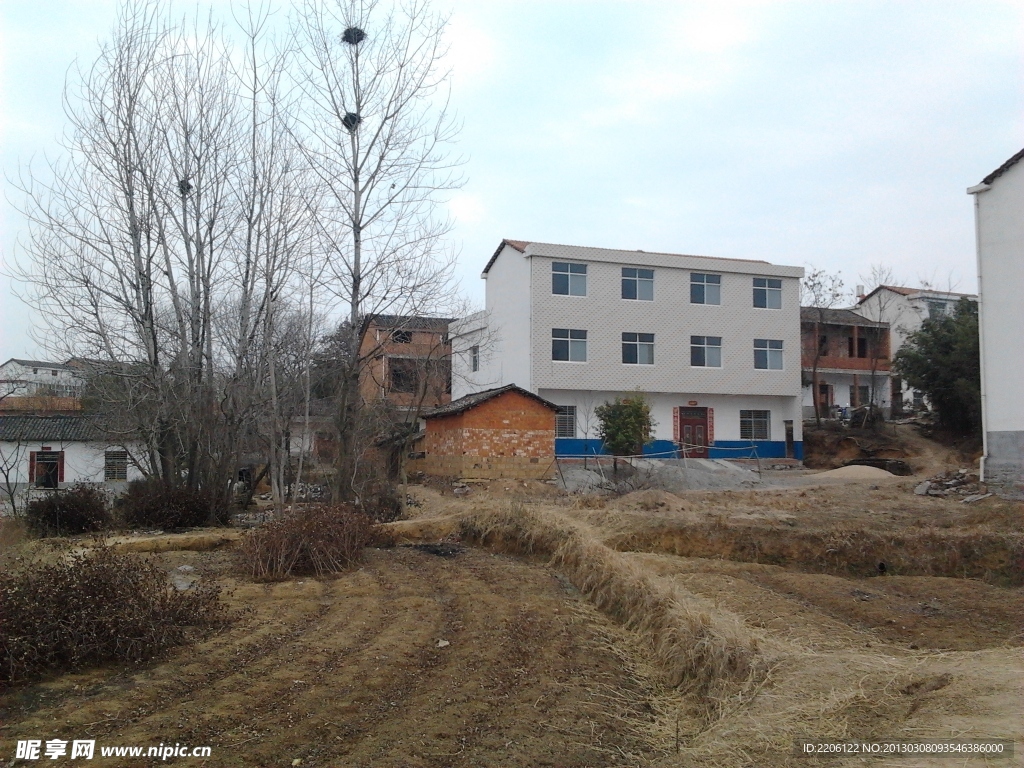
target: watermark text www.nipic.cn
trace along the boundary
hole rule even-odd
[[[97,746],[95,740],[72,740],[51,739],[47,740],[18,740],[15,758],[23,760],[39,760],[43,759],[56,760],[63,758],[75,760],[80,759],[90,760],[97,756],[102,757],[145,757],[166,760],[170,758],[191,757],[208,757],[212,754],[210,746],[192,747],[178,743],[146,747],[138,746]]]

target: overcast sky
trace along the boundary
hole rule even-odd
[[[1024,3],[977,0],[970,2],[595,2],[580,0],[446,0],[437,7],[451,9],[453,103],[464,125],[457,151],[466,157],[466,186],[450,199],[462,290],[481,306],[484,286],[478,274],[502,238],[752,259],[841,271],[851,290],[875,263],[888,264],[907,285],[927,281],[966,292],[976,290],[972,200],[964,191],[1024,146]],[[22,163],[55,153],[64,124],[61,96],[66,70],[75,59],[89,63],[114,22],[116,3],[105,0],[9,0],[0,4],[0,158],[9,176]],[[0,277],[0,360],[46,354],[29,338],[30,312],[15,298],[10,281]],[[0,240],[5,263],[24,224],[4,203]]]

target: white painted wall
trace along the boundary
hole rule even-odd
[[[1024,398],[1021,391],[1024,378],[1024,355],[1021,350],[1021,332],[1024,327],[1024,172],[1024,163],[1019,162],[993,181],[989,189],[975,192],[980,304],[979,319],[981,327],[983,382],[983,414],[986,432],[1024,432]]]
[[[531,306],[530,301],[531,260],[511,246],[505,245],[486,275],[486,307],[484,316],[473,316],[455,325],[456,333],[465,335],[453,336],[453,372],[458,370],[458,374],[453,376],[453,399],[481,390],[513,383],[532,392],[530,333]],[[481,369],[475,375],[468,371],[468,357],[465,351],[476,342],[481,344]]]
[[[798,398],[787,396],[763,396],[710,394],[694,392],[677,393],[652,393],[646,395],[656,423],[653,438],[657,440],[673,440],[673,407],[689,407],[690,401],[697,401],[697,407],[714,408],[715,440],[740,441],[740,410],[769,410],[771,414],[770,440],[782,442],[785,438],[784,420],[794,421],[794,439],[798,442],[802,440],[802,417]],[[558,405],[575,405],[577,410],[577,438],[598,438],[598,420],[593,414],[596,407],[617,397],[628,397],[636,391],[598,391],[542,389],[537,394]]]
[[[65,451],[65,465],[64,482],[61,487],[79,482],[104,483],[104,455],[107,450],[124,450],[124,446],[110,445],[105,443],[83,442],[71,442],[63,443],[53,441],[45,443],[37,442],[16,443],[0,442],[0,465],[13,467],[12,481],[21,484],[28,482],[29,472],[29,452],[42,450]],[[129,460],[128,481],[142,478],[142,473]]]
[[[25,366],[12,359],[0,366],[0,397],[7,395],[16,396],[30,396],[53,389],[56,396],[75,396],[79,394],[84,382],[78,375],[63,367],[38,366],[34,367]]]

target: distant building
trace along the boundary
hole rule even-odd
[[[30,397],[80,398],[85,384],[81,369],[74,364],[16,359],[11,359],[0,365],[0,399]]]
[[[976,301],[977,295],[921,288],[881,285],[866,295],[860,296],[852,311],[872,321],[886,323],[890,326],[890,353],[893,358],[904,345],[910,335],[920,329],[925,319],[950,314],[959,300],[965,298]],[[892,389],[893,393],[892,408],[895,413],[924,405],[923,395],[910,387],[898,377],[893,377]]]
[[[594,409],[608,400],[641,392],[649,400],[656,425],[651,452],[676,456],[681,446],[692,456],[723,458],[750,456],[755,446],[760,457],[802,457],[799,281],[804,269],[755,261],[550,244],[504,239],[485,266],[486,311],[452,324],[454,397],[512,384],[557,405],[556,450],[560,456],[590,454],[601,449]]]
[[[814,418],[817,412],[823,418],[835,418],[840,412],[870,404],[877,406],[888,417],[890,409],[890,380],[889,327],[887,323],[871,321],[850,310],[801,307],[801,320],[803,385],[803,418]]]
[[[1022,150],[967,191],[974,196],[979,287],[979,313],[983,431],[984,445],[982,461],[982,479],[1011,495],[1024,495],[1024,357],[1021,353],[1021,335],[1024,328],[1024,167]]]
[[[448,338],[449,318],[406,316],[377,314],[368,317],[360,346],[360,358],[365,361],[361,374],[360,389],[363,400],[369,402],[386,401],[404,410],[425,410],[451,401],[451,348]]]
[[[137,465],[138,449],[113,441],[90,417],[82,416],[0,415],[0,507],[8,504],[10,492],[21,499],[35,490],[60,488],[83,482],[118,486],[143,476]]]

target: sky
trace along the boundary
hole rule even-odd
[[[434,5],[451,14],[449,30],[452,104],[463,126],[455,152],[464,158],[465,185],[448,199],[461,290],[478,307],[484,302],[483,266],[503,238],[614,248],[752,259],[840,272],[850,291],[878,264],[890,267],[899,282],[969,292],[976,290],[973,202],[965,192],[1024,145],[1024,2],[921,2],[736,2],[549,0],[447,0]],[[66,127],[60,98],[72,62],[90,63],[114,23],[117,3],[110,0],[22,0],[0,3],[0,162],[6,175],[59,153],[58,139]],[[18,286],[0,276],[0,358],[45,356],[45,349],[31,338],[32,313],[17,297]],[[0,260],[8,271],[25,224],[9,202],[19,199],[8,183],[0,205]]]

